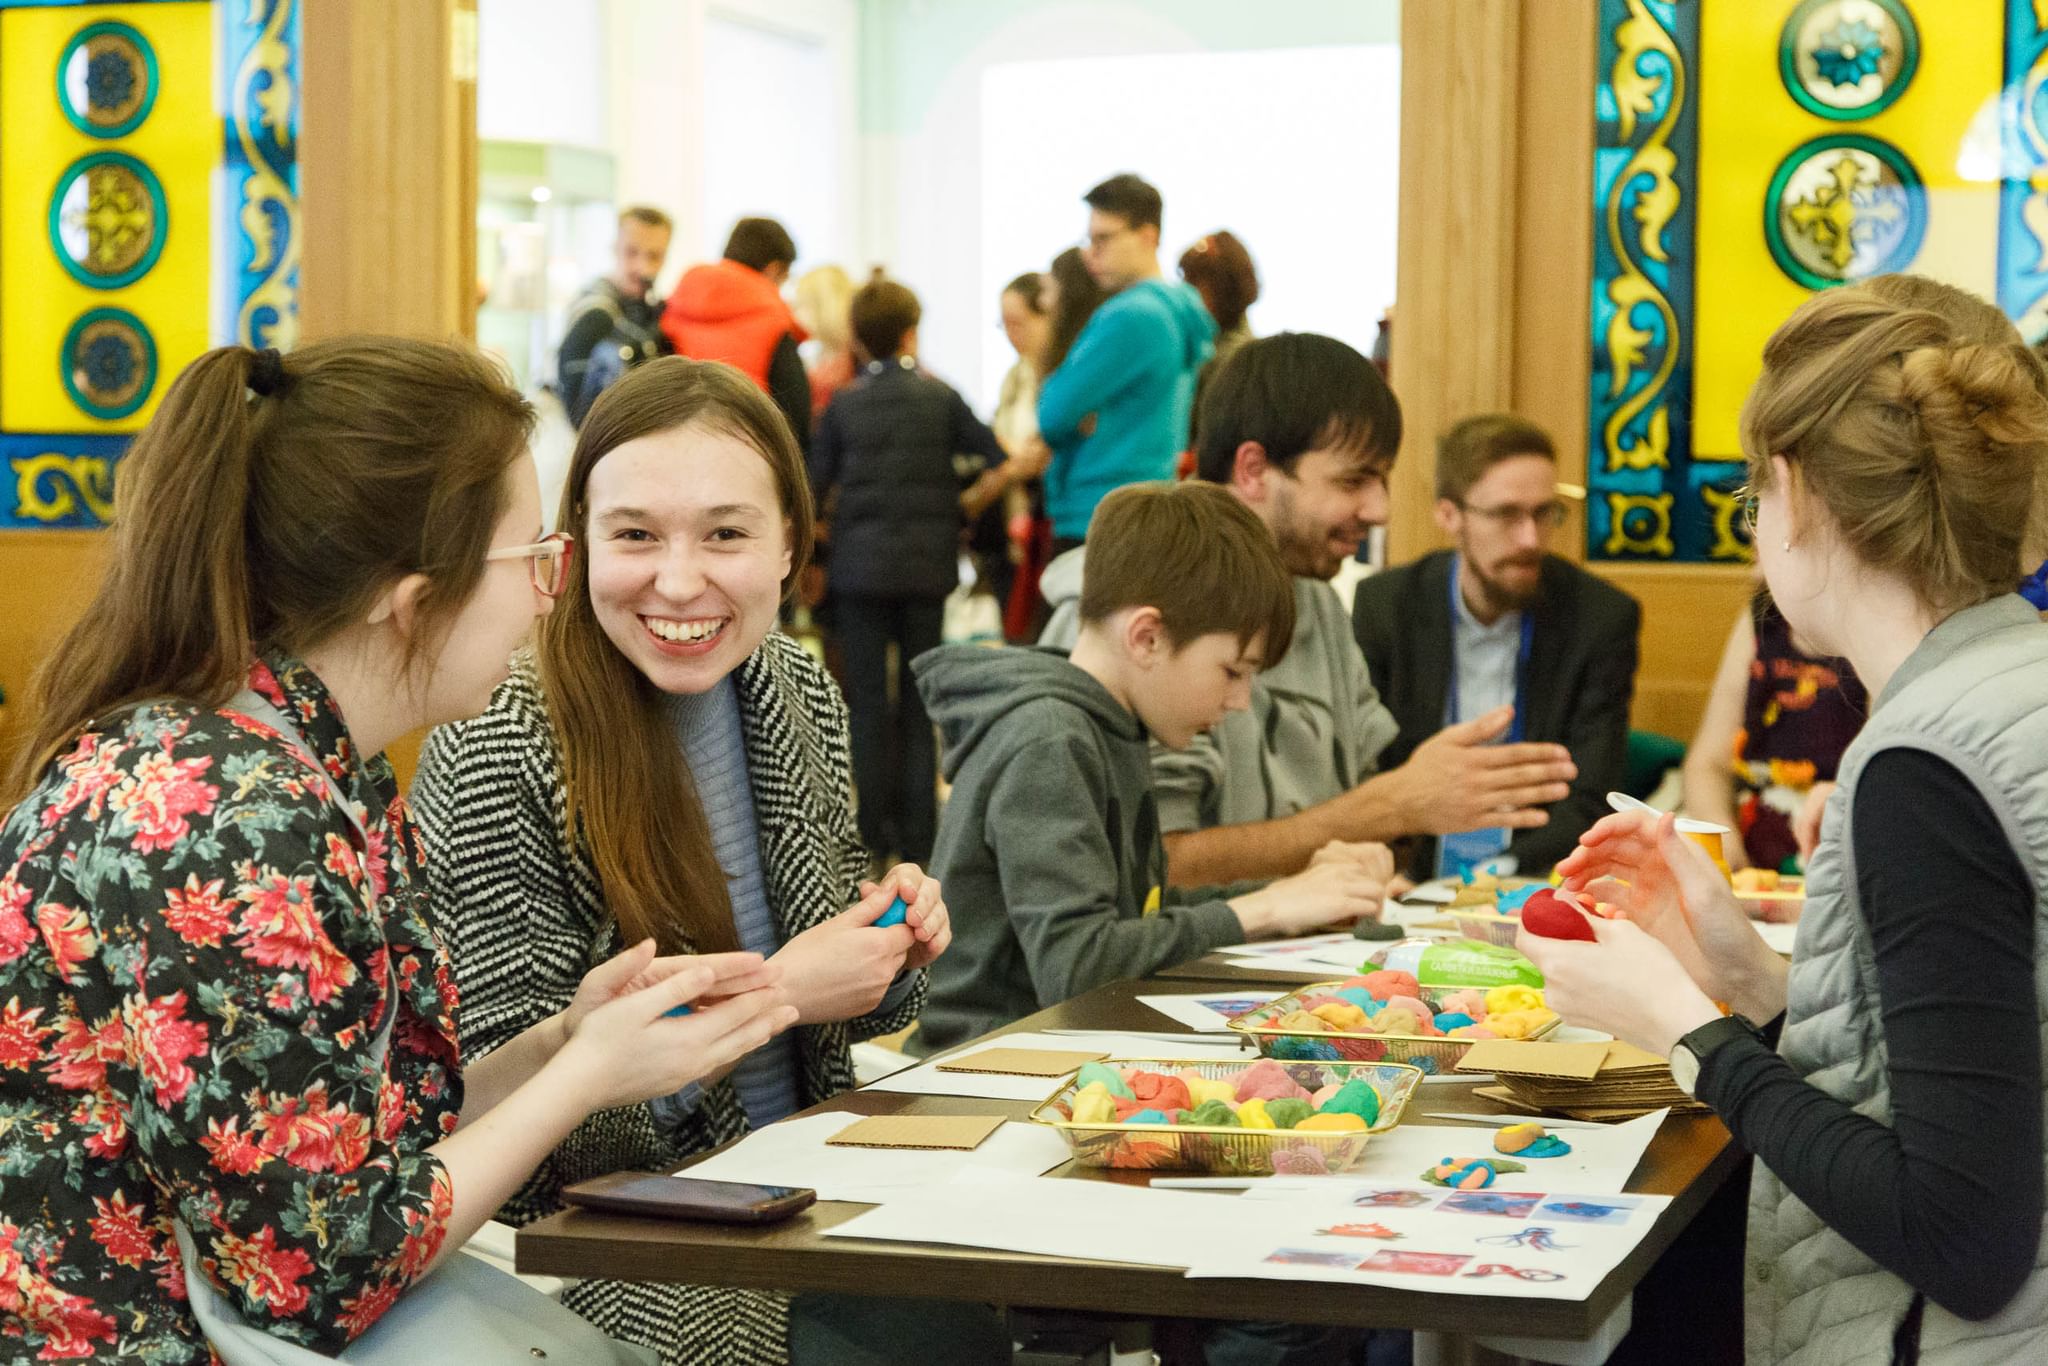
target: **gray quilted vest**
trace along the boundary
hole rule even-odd
[[[2025,601],[2014,594],[1957,613],[1928,634],[1885,687],[1864,730],[1845,754],[1824,823],[1825,835],[1808,869],[1807,899],[1798,930],[1780,1052],[1810,1083],[1867,1116],[1889,1124],[1891,1111],[1874,960],[1866,920],[1857,902],[1857,878],[1846,828],[1860,775],[1875,753],[1900,746],[1921,749],[1951,762],[1984,795],[2021,857],[2037,890],[2037,943],[2048,946],[2048,629]],[[1911,1287],[1852,1247],[1759,1163],[1753,1181],[1748,1238],[1746,1326],[1748,1362],[1813,1366],[1890,1361],[1895,1333],[1915,1298]],[[2048,1241],[2035,1253],[2036,1272],[2009,1306],[1989,1320],[1968,1322],[1927,1302],[1920,1331],[1921,1361],[1931,1366],[1959,1363],[2048,1362]],[[2048,1054],[2048,956],[2036,969],[2037,1012]]]

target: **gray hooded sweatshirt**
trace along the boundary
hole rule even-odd
[[[1112,981],[1140,977],[1245,938],[1241,924],[1224,899],[1263,884],[1206,889],[1165,889],[1166,860],[1153,793],[1145,729],[1099,682],[1056,650],[954,645],[921,655],[912,666],[929,713],[941,731],[944,774],[953,786],[940,821],[931,869],[943,884],[955,934],[950,949],[932,966],[929,998],[911,1046],[920,1053],[946,1048]]]

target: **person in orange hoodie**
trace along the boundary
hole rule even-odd
[[[808,453],[811,436],[811,392],[798,347],[807,336],[780,293],[798,252],[789,232],[772,218],[748,217],[736,222],[720,261],[691,267],[669,297],[660,326],[676,353],[696,359],[732,363],[768,393],[788,421],[801,449]]]

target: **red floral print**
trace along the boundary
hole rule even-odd
[[[45,1008],[40,1006],[24,1010],[18,996],[9,999],[5,1007],[0,1007],[0,1068],[26,1071],[41,1055],[40,1040],[46,1035],[55,1031],[53,1027],[37,1024]]]
[[[187,816],[211,814],[220,790],[199,780],[214,762],[210,756],[178,760],[163,752],[146,755],[125,781],[115,788],[108,800],[108,807],[125,815],[134,832],[132,847],[142,853],[172,849],[189,831]]]
[[[0,1181],[0,1341],[9,1360],[99,1357],[198,1366],[211,1356],[192,1316],[169,1218],[183,1210],[211,1279],[243,1316],[282,1338],[332,1355],[378,1319],[442,1248],[452,1201],[445,1168],[426,1149],[455,1128],[462,1100],[448,959],[425,919],[417,840],[385,763],[359,761],[325,690],[305,666],[279,658],[250,672],[295,724],[290,734],[237,712],[156,701],[114,718],[51,764],[0,837],[0,1114],[16,1114]]]
[[[50,956],[49,971],[61,980],[72,982],[77,966],[91,957],[97,949],[97,938],[92,934],[84,911],[49,902],[36,909],[36,924]]]
[[[179,991],[168,997],[152,1000],[145,997],[130,998],[124,1010],[124,1026],[135,1048],[137,1062],[147,1084],[154,1089],[161,1103],[174,1104],[183,1100],[195,1077],[186,1060],[206,1049],[207,1026],[183,1018],[186,1005],[185,992]]]
[[[222,895],[225,880],[217,877],[201,885],[196,874],[187,875],[184,887],[169,890],[165,914],[166,923],[187,943],[199,947],[218,947],[232,928],[230,914],[233,903]]]
[[[278,1247],[276,1229],[265,1226],[249,1239],[228,1233],[217,1240],[220,1255],[214,1266],[225,1281],[244,1291],[248,1299],[267,1308],[274,1318],[296,1313],[306,1306],[308,1291],[298,1282],[314,1269],[311,1257],[295,1246]]]
[[[105,1249],[113,1260],[123,1265],[139,1268],[156,1255],[156,1231],[145,1224],[148,1214],[146,1207],[130,1202],[123,1191],[117,1189],[111,1198],[93,1197],[93,1203],[97,1212],[90,1224],[93,1240]]]
[[[250,880],[236,895],[247,904],[240,920],[241,933],[237,941],[251,959],[263,965],[305,969],[309,994],[315,1004],[324,1004],[336,991],[356,980],[357,967],[333,944],[320,925],[313,903],[314,878],[267,871]]]

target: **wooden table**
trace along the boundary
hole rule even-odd
[[[1133,1317],[1227,1318],[1583,1340],[1594,1334],[1731,1175],[1741,1160],[1717,1118],[1673,1116],[1654,1139],[1627,1190],[1675,1197],[1650,1234],[1583,1302],[1431,1294],[1378,1287],[1306,1286],[1267,1280],[1188,1280],[1175,1270],[984,1249],[824,1238],[822,1233],[871,1207],[824,1201],[781,1225],[750,1228],[566,1211],[520,1229],[515,1260],[520,1272],[799,1291],[910,1295],[1020,1307],[1113,1313]],[[1138,994],[1189,991],[1188,978],[1115,983],[1021,1021],[1006,1032],[1063,1028],[1163,1030],[1178,1027],[1134,999]],[[805,1113],[971,1113],[1023,1118],[1030,1104],[981,1099],[855,1091]],[[1456,1084],[1430,1084],[1425,1095],[1430,1109],[1500,1110]],[[1055,1169],[1056,1176],[1146,1184],[1150,1173],[1067,1167]]]

